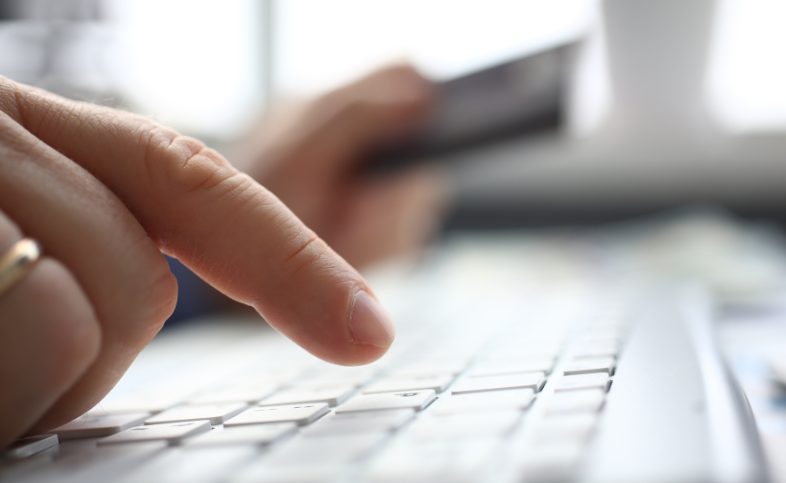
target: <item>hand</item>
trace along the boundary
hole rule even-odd
[[[298,110],[273,116],[239,152],[235,163],[278,196],[301,219],[353,266],[361,267],[390,256],[419,248],[437,232],[447,204],[448,193],[446,176],[436,168],[417,168],[392,176],[370,177],[359,172],[359,166],[372,149],[383,143],[410,135],[421,125],[434,97],[433,86],[410,67],[399,66],[378,71],[350,85],[330,93]]]
[[[45,431],[78,417],[98,402],[114,385],[172,312],[178,292],[161,251],[176,257],[219,290],[238,301],[255,307],[271,325],[318,357],[338,364],[353,365],[370,362],[385,353],[395,334],[392,323],[361,276],[300,221],[275,196],[202,144],[139,116],[67,100],[0,78],[0,254],[25,235],[41,241],[46,257],[19,283],[0,297],[0,443],[0,448],[22,434]]]

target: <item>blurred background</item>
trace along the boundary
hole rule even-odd
[[[604,222],[694,203],[715,203],[744,216],[763,216],[783,221],[783,155],[786,143],[786,65],[780,60],[786,32],[782,27],[786,4],[777,0],[694,0],[690,2],[630,2],[632,10],[619,1],[569,0],[362,1],[272,0],[0,0],[0,74],[69,96],[133,110],[218,146],[246,135],[269,107],[311,97],[391,63],[410,62],[431,79],[441,81],[574,40],[581,41],[566,91],[565,120],[558,135],[540,136],[455,156],[450,163],[457,187],[457,205],[446,225],[448,229],[496,228]]]
[[[786,65],[781,58],[786,41],[786,3],[778,0],[425,0],[335,0],[328,2],[309,0],[0,0],[0,74],[71,97],[139,112],[221,149],[249,134],[269,110],[318,95],[383,66],[407,61],[437,83],[562,45],[573,44],[575,48],[561,83],[561,122],[557,128],[451,154],[436,160],[446,165],[455,186],[456,202],[445,224],[445,232],[607,223],[696,205],[717,207],[739,216],[786,224]]]

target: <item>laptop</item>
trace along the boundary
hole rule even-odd
[[[696,234],[719,220],[705,216],[643,226],[587,231],[530,232],[506,236],[456,235],[444,241],[417,264],[397,263],[368,277],[397,322],[397,340],[383,359],[363,367],[339,367],[317,360],[256,318],[218,317],[165,329],[142,353],[115,389],[89,413],[49,433],[22,440],[5,452],[0,465],[0,481],[29,482],[535,482],[767,481],[766,467],[753,418],[744,395],[716,347],[712,326],[717,283],[679,269],[680,277],[656,275],[641,262],[663,260],[663,253],[649,242],[675,232]],[[718,263],[732,263],[733,245],[728,253],[716,253]]]

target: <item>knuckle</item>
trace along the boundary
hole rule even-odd
[[[0,110],[16,120],[20,117],[20,106],[23,99],[27,94],[23,85],[4,77],[0,76]]]
[[[155,124],[150,123],[141,130],[144,149],[145,169],[155,192],[170,195],[178,195],[202,188],[210,188],[235,173],[230,164],[216,152],[198,140],[183,136],[172,130]]]
[[[288,233],[285,237],[286,248],[284,250],[284,265],[288,266],[294,274],[304,269],[324,262],[327,254],[330,250],[328,245],[312,231],[300,223],[287,229]]]
[[[5,413],[18,415],[10,420],[0,421],[0,447],[10,439],[26,431],[47,408],[78,379],[96,358],[101,346],[101,334],[97,320],[91,306],[70,272],[58,262],[45,257],[15,286],[0,299],[0,319],[16,322],[12,324],[0,324],[0,340],[9,341],[0,352],[0,383],[9,390],[0,395],[0,408]]]
[[[61,373],[53,375],[58,379],[67,379],[79,373],[97,357],[101,343],[101,334],[100,325],[90,303],[75,278],[65,266],[52,258],[44,258],[28,276],[27,284],[28,290],[24,298],[29,300],[21,302],[29,307],[40,305],[40,301],[47,299],[48,303],[38,309],[42,312],[39,320],[48,327],[42,332],[47,334],[46,338],[51,342],[47,354],[56,362]]]
[[[169,265],[165,258],[146,235],[141,235],[137,241],[123,248],[123,253],[128,253],[135,266],[125,265],[119,268],[125,275],[122,291],[114,290],[108,293],[104,292],[105,297],[99,302],[102,307],[108,307],[108,311],[102,314],[102,320],[112,325],[112,333],[107,335],[114,340],[124,340],[126,344],[146,344],[161,328],[166,320],[173,313],[177,298],[178,290],[176,278],[169,269]]]

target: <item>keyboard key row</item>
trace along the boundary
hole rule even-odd
[[[244,402],[249,404],[253,404],[264,399],[274,393],[281,385],[267,381],[261,382],[238,382],[221,385],[202,392],[193,397],[188,400],[188,404],[220,404],[238,402]]]
[[[242,445],[254,445],[259,446],[272,444],[296,433],[298,425],[294,423],[272,423],[268,424],[245,425],[233,427],[228,427],[222,430],[214,430],[202,435],[196,437],[187,441],[187,447],[208,447]]]
[[[399,409],[397,410],[353,412],[328,416],[304,431],[303,435],[307,437],[318,437],[343,436],[357,434],[393,432],[412,421],[416,413],[410,409]]]
[[[457,440],[467,438],[473,439],[481,437],[501,437],[510,432],[522,418],[522,412],[517,410],[505,410],[501,411],[444,415],[437,417],[425,418],[414,425],[406,432],[407,441]]]
[[[320,384],[286,389],[263,400],[259,405],[266,406],[323,402],[334,408],[345,401],[357,390],[354,385],[340,384]]]
[[[58,428],[52,430],[52,433],[56,433],[60,440],[67,440],[109,436],[127,429],[141,424],[151,416],[150,413],[133,413],[129,414],[109,415],[92,415],[88,414],[78,418]]]
[[[582,442],[586,441],[597,424],[598,415],[594,413],[588,413],[583,413],[550,415],[536,423],[531,429],[534,441],[538,443],[561,442],[569,441]]]
[[[186,405],[173,408],[162,412],[146,420],[145,424],[155,424],[194,420],[207,420],[213,425],[218,425],[223,423],[244,411],[249,406],[244,403],[232,403],[234,404],[212,405]]]
[[[373,383],[362,391],[365,394],[404,391],[411,390],[425,390],[429,389],[438,393],[444,391],[453,380],[453,375],[432,375],[410,376],[397,376],[385,378]]]
[[[22,438],[16,441],[2,451],[0,451],[0,460],[7,458],[19,459],[28,457],[46,450],[55,447],[59,444],[58,436],[53,434],[45,434]]]
[[[612,357],[600,357],[596,358],[582,358],[576,359],[567,366],[564,370],[564,375],[572,375],[596,373],[604,373],[610,376],[613,375],[616,364],[616,360]]]
[[[135,443],[155,441],[166,441],[171,444],[177,444],[188,438],[211,430],[210,421],[204,420],[202,421],[196,421],[169,423],[134,427],[105,438],[99,440],[98,445],[128,443]]]
[[[588,373],[590,374],[571,375],[563,377],[556,383],[555,391],[565,391],[587,389],[601,389],[607,392],[612,382],[608,374],[604,373]]]
[[[555,358],[545,358],[526,360],[520,360],[520,358],[507,358],[505,359],[497,359],[478,363],[469,369],[468,374],[469,377],[479,377],[495,375],[502,375],[532,372],[542,372],[546,374],[550,373],[555,363]]]
[[[224,423],[225,427],[253,424],[260,424],[290,422],[300,425],[306,425],[315,421],[329,412],[328,404],[324,403],[316,403],[312,404],[307,404],[287,406],[279,406],[259,407],[250,409],[244,412]]]
[[[509,389],[522,389],[529,388],[536,392],[540,391],[545,383],[545,374],[541,372],[531,372],[531,373],[491,376],[485,377],[467,378],[456,383],[451,389],[451,394],[462,394],[476,392],[491,391]]]
[[[357,434],[327,438],[305,438],[284,444],[261,461],[266,468],[297,468],[305,466],[312,467],[333,467],[347,464],[360,458],[371,451],[386,439],[387,435],[380,433],[372,433],[368,434]]]
[[[368,480],[374,483],[391,483],[408,482],[413,483],[443,481],[477,481],[477,474],[494,454],[499,442],[495,437],[473,438],[451,441],[433,441],[426,444],[411,445],[406,441],[400,441],[386,449],[372,461],[366,473]]]
[[[559,392],[554,393],[548,402],[547,409],[548,414],[556,414],[586,412],[598,412],[603,404],[605,399],[605,390],[593,389],[587,389],[583,390],[579,390]]]
[[[513,389],[501,391],[477,392],[455,395],[439,402],[430,412],[434,416],[481,412],[487,412],[505,410],[521,410],[526,409],[534,402],[535,394],[532,389]]]
[[[468,363],[468,359],[464,358],[447,358],[443,359],[433,359],[417,360],[406,363],[389,372],[389,376],[401,376],[405,377],[409,376],[432,375],[456,375],[462,372],[466,367]]]
[[[435,400],[435,392],[432,390],[424,390],[420,391],[413,391],[390,393],[369,394],[356,397],[350,400],[336,410],[337,414],[359,411],[369,411],[399,409],[410,409],[418,411],[422,410],[427,407]]]
[[[620,341],[617,339],[601,339],[599,340],[590,340],[579,345],[573,352],[573,356],[577,358],[600,357],[616,357],[620,348]]]

